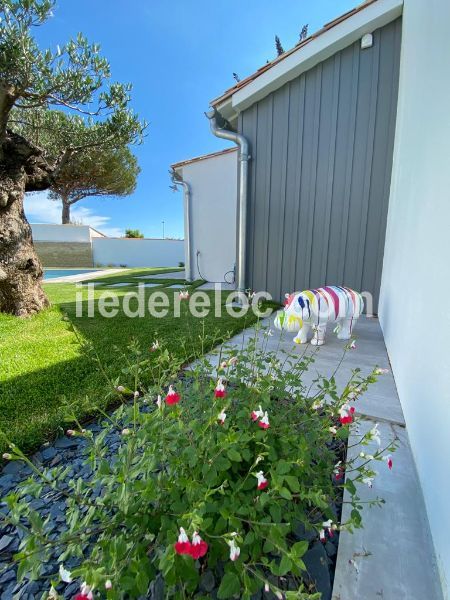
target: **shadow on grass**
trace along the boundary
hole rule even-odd
[[[68,360],[61,360],[52,365],[16,376],[0,382],[0,427],[8,437],[25,451],[30,452],[46,441],[60,434],[68,424],[64,422],[65,409],[64,403],[69,402],[80,421],[93,416],[95,404],[105,407],[118,401],[108,381],[119,378],[124,385],[131,385],[123,371],[127,346],[136,339],[140,344],[143,352],[152,360],[154,356],[150,351],[151,344],[156,340],[183,362],[192,360],[255,321],[254,314],[239,319],[229,316],[225,311],[221,318],[214,318],[214,311],[204,319],[195,318],[187,312],[187,304],[182,305],[182,314],[178,319],[170,316],[158,319],[147,314],[142,318],[129,318],[121,312],[114,318],[105,318],[97,313],[98,299],[95,303],[95,318],[87,317],[87,301],[83,302],[83,317],[76,317],[76,302],[61,302],[58,307],[61,313],[60,328],[75,327],[82,341],[91,344],[102,365],[101,370],[90,352],[84,350],[74,332],[64,336],[63,342],[67,347]],[[45,316],[41,315],[42,321],[42,335],[39,331],[28,352],[40,352],[39,336],[52,335],[45,327]],[[153,288],[146,291],[146,299],[153,292]],[[61,357],[66,349],[59,348]],[[5,448],[3,441],[0,445],[2,452]],[[173,301],[170,308],[173,316]]]

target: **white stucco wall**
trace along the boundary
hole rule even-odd
[[[224,274],[233,269],[236,261],[236,219],[237,197],[237,151],[227,153],[203,159],[183,166],[179,171],[185,181],[191,186],[191,275],[194,280],[202,277],[208,281],[224,282]],[[199,251],[198,262],[200,269],[200,274],[197,265],[197,251]],[[230,273],[226,279],[230,280]]]
[[[94,265],[111,265],[116,266],[125,265],[129,267],[178,267],[179,262],[184,261],[184,240],[179,240],[111,238],[92,238],[93,258]]]
[[[450,143],[450,2],[446,0],[404,0],[400,86],[393,168],[379,312],[380,319],[393,369],[423,490],[445,597],[449,597],[450,571],[450,382]]]
[[[90,242],[91,237],[102,235],[97,232],[88,226],[78,225],[39,224],[31,224],[33,239],[36,241],[59,242]]]

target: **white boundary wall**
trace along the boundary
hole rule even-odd
[[[450,33],[450,0],[404,0],[399,96],[391,189],[380,301],[379,315],[402,406],[427,508],[445,598],[449,598],[450,572],[450,337],[450,237],[448,229],[450,221]]]
[[[184,262],[184,240],[152,239],[112,238],[92,238],[93,258],[94,265],[109,266],[119,266],[124,265],[128,267],[178,267],[179,262]]]
[[[236,262],[236,221],[237,199],[237,150],[223,154],[207,156],[175,169],[190,186],[191,192],[190,206],[191,222],[191,276],[194,280],[201,277],[211,282],[224,282],[224,274],[233,269]],[[200,272],[197,266],[197,252],[199,252],[198,261]],[[186,237],[186,225],[185,221],[185,239]],[[185,250],[187,256],[187,246]]]
[[[102,237],[104,235],[88,226],[66,224],[68,225],[54,224],[31,224],[33,237],[34,241],[59,242],[84,243],[89,243],[93,237]]]

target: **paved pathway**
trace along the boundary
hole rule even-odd
[[[382,497],[386,502],[382,508],[372,507],[362,511],[364,527],[351,534],[343,532],[340,537],[340,541],[333,593],[333,600],[442,600],[437,570],[423,498],[410,447],[404,419],[393,377],[390,373],[381,377],[355,405],[361,417],[358,427],[360,432],[372,427],[376,421],[384,439],[397,436],[400,446],[393,456],[394,464],[393,470],[389,471],[384,464],[376,463],[379,473],[371,490],[365,486],[359,486],[359,495],[363,501],[371,498]],[[357,346],[355,350],[348,352],[336,376],[337,385],[341,388],[348,379],[353,368],[360,367],[363,374],[368,372],[376,365],[383,368],[389,368],[389,362],[381,330],[377,319],[361,318],[354,331]],[[312,369],[302,380],[309,384],[319,373],[324,376],[331,375],[342,356],[344,342],[336,338],[330,329],[325,345],[319,349]],[[305,350],[305,346],[294,346],[292,342],[293,333],[285,333],[279,351],[293,349],[299,353]],[[230,340],[231,346],[242,347],[242,341],[254,336],[254,329],[250,328]],[[273,337],[269,338],[269,348],[276,350],[279,343],[279,333],[275,331]],[[218,355],[213,352],[208,357],[216,364]],[[358,433],[354,425],[350,440],[355,439]],[[344,504],[343,519],[347,518],[348,504]],[[314,348],[309,346],[306,352],[313,352]],[[344,501],[349,498],[345,493]]]

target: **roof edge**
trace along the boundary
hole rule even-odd
[[[402,14],[403,0],[370,0],[338,17],[300,43],[231,88],[209,103],[214,107],[228,120],[235,118],[237,114],[274,91],[283,85],[354,42],[366,33],[370,33],[394,20]]]
[[[211,153],[195,157],[181,161],[171,164],[171,168],[175,170],[187,165],[205,160],[223,155],[237,151],[237,146],[235,146]]]

